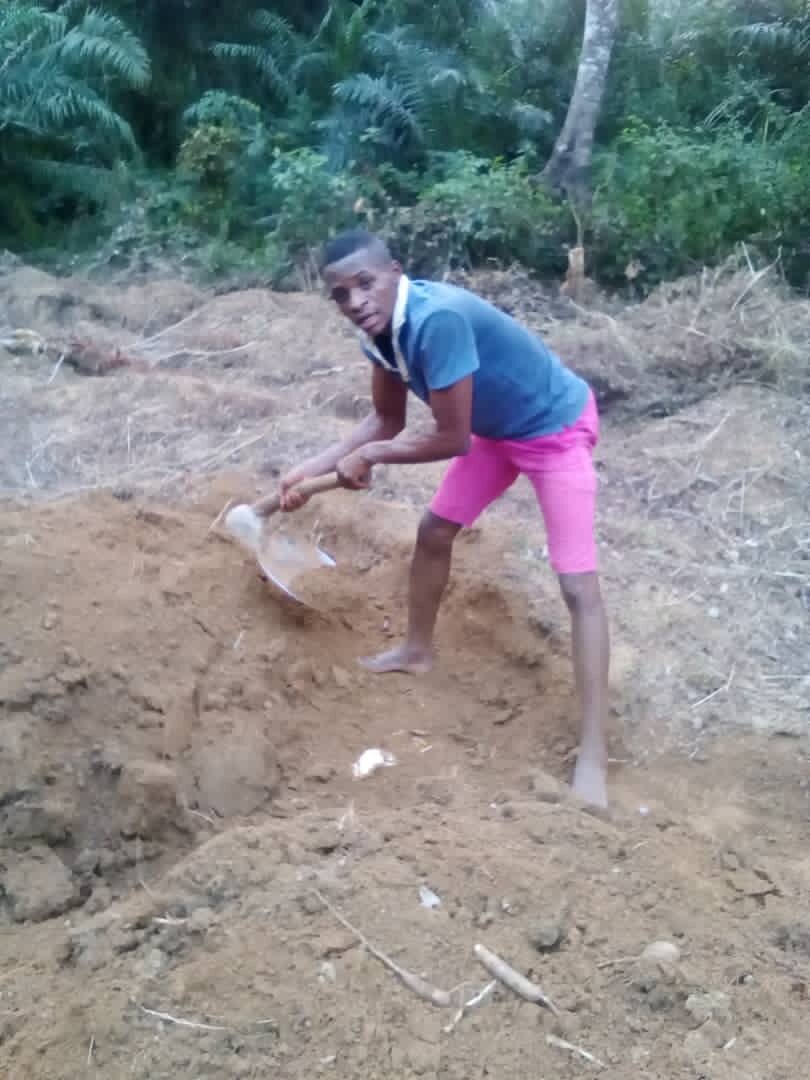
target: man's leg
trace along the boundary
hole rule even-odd
[[[573,669],[579,705],[580,746],[572,783],[575,792],[588,802],[601,806],[607,805],[607,759],[606,736],[608,699],[609,633],[598,577],[595,532],[597,481],[592,455],[599,433],[599,420],[595,401],[591,395],[580,420],[557,435],[538,439],[517,448],[512,458],[530,478],[535,488],[546,525],[550,561],[558,577],[563,596],[571,616]]]
[[[483,510],[503,493],[517,479],[518,471],[504,454],[499,443],[474,437],[468,455],[454,459],[420,524],[410,574],[408,628],[406,641],[401,645],[374,657],[361,660],[363,666],[374,673],[403,672],[418,674],[430,670],[433,659],[433,637],[438,611],[450,572],[453,542],[461,527],[472,525]]]
[[[573,664],[580,711],[580,741],[573,781],[574,791],[588,802],[600,806],[607,806],[607,745],[606,736],[608,704],[609,638],[607,618],[597,573],[559,574],[560,587],[571,617]]]
[[[408,624],[407,637],[403,644],[376,656],[361,661],[364,667],[376,674],[396,671],[415,674],[429,672],[433,659],[433,636],[440,603],[449,578],[453,543],[461,526],[435,515],[428,509],[421,520],[410,571]]]

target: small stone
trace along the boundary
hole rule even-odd
[[[212,926],[215,920],[214,912],[209,908],[205,907],[200,907],[193,911],[188,921],[189,930],[193,933],[206,933]]]
[[[728,995],[719,991],[711,991],[691,994],[686,1000],[685,1009],[697,1024],[704,1024],[710,1020],[727,1020],[730,1015],[730,999]]]
[[[560,803],[568,796],[567,788],[552,775],[536,770],[527,775],[525,782],[531,794],[540,801],[552,804]]]
[[[328,982],[335,983],[337,975],[335,965],[329,961],[325,961],[320,965],[318,977],[320,982]]]
[[[58,623],[58,617],[56,613],[51,610],[42,616],[41,625],[44,630],[49,631],[55,629]]]
[[[490,911],[484,911],[478,915],[475,921],[478,928],[482,929],[486,929],[490,927],[494,921],[494,914]]]
[[[337,930],[325,934],[319,941],[317,946],[319,952],[322,957],[327,958],[334,956],[340,956],[358,945],[358,941],[354,934],[347,931],[341,931]]]
[[[666,970],[678,964],[680,960],[680,949],[673,943],[667,941],[659,940],[647,945],[642,952],[639,960],[640,964],[649,966],[654,968],[659,967]]]
[[[299,898],[299,904],[303,912],[308,915],[314,915],[319,913],[324,910],[324,904],[312,893],[308,892]]]
[[[563,929],[560,920],[557,916],[536,920],[530,928],[528,936],[532,945],[538,952],[545,953],[558,949],[563,939]]]
[[[647,1003],[650,1009],[655,1012],[662,1012],[674,1009],[677,1004],[677,997],[673,990],[666,986],[656,984],[649,991],[647,997]]]

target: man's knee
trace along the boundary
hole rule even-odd
[[[597,610],[603,605],[599,582],[598,573],[592,572],[590,573],[568,574],[559,574],[559,582],[563,598],[568,608],[573,612],[585,612]]]
[[[433,553],[449,552],[460,529],[459,525],[438,516],[428,510],[424,513],[419,525],[417,537],[417,542],[420,547]]]

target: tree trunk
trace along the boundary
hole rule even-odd
[[[588,0],[582,46],[574,89],[563,128],[542,174],[544,180],[552,190],[566,192],[576,206],[586,207],[590,200],[590,177],[592,150],[595,129],[599,116],[612,51],[618,25],[618,0]]]

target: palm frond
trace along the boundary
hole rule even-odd
[[[236,61],[252,67],[271,90],[284,100],[289,94],[289,80],[271,51],[263,45],[219,42],[212,47],[213,54],[218,58],[230,61]]]
[[[134,149],[136,144],[131,127],[113,108],[89,87],[58,79],[49,82],[30,104],[30,112],[36,119],[41,128],[59,134],[78,124],[88,124],[101,134],[113,138]]]
[[[151,67],[148,53],[139,40],[119,18],[96,10],[89,10],[79,24],[71,28],[55,46],[55,52],[68,65],[76,65],[80,72],[96,69],[115,75],[132,88],[141,89],[149,84],[151,77]]]
[[[398,126],[402,134],[417,139],[421,137],[421,128],[417,118],[413,100],[402,88],[385,76],[373,76],[363,72],[337,83],[333,91],[334,99],[341,104],[351,107],[365,114],[370,122],[384,121]]]
[[[777,20],[772,22],[759,22],[736,28],[732,33],[733,39],[744,45],[765,51],[791,53],[797,56],[802,56],[810,50],[810,21],[806,27],[798,20],[785,22]]]
[[[271,39],[274,43],[283,48],[296,48],[299,44],[300,38],[290,22],[283,16],[276,12],[266,9],[261,9],[253,14],[251,22],[256,31],[260,34]]]

